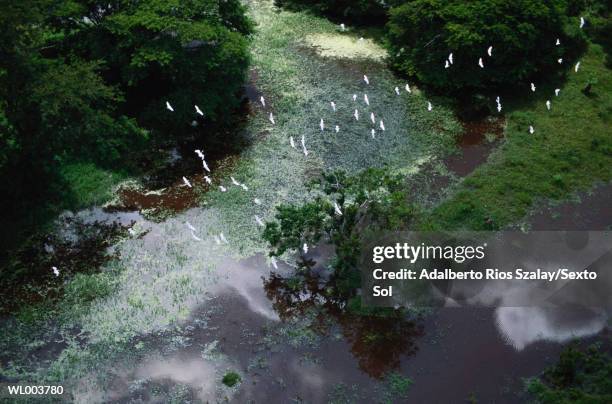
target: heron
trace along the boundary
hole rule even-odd
[[[584,27],[585,23],[585,19],[582,17],[580,17],[580,28],[582,29]]]
[[[257,205],[261,205],[262,203],[262,201],[258,198],[254,198],[253,202]]]
[[[330,103],[333,111],[336,112],[336,105],[333,101]]]
[[[490,58],[492,56],[493,46],[489,46],[487,50],[487,53]]]
[[[320,122],[320,130],[323,131],[324,131],[325,125],[324,126],[324,121],[321,117]]]
[[[209,176],[204,176],[204,179],[206,183],[210,185],[211,183],[212,185],[212,181]]]
[[[261,218],[257,215],[255,215],[255,219],[257,224],[260,226],[265,227],[265,225]]]
[[[354,102],[355,100],[356,102],[357,96],[357,94],[353,94],[353,98],[352,96]]]
[[[227,187],[226,189],[225,187],[220,185],[219,187],[221,192],[225,192],[227,191]]]
[[[555,45],[558,46],[560,45],[560,39],[558,38],[557,37]]]
[[[202,151],[198,149],[195,149],[194,151],[199,158],[204,159],[205,157]]]
[[[396,94],[399,95],[400,95],[400,91],[398,87],[396,85],[395,89],[394,89]]]
[[[373,112],[371,112],[370,117],[371,120],[374,125],[376,123],[375,116]]]
[[[338,204],[336,203],[338,202],[334,202],[334,208],[335,212],[338,216],[342,216],[342,212]]]
[[[551,101],[549,100],[546,101],[546,106],[549,111],[551,108]]]
[[[479,58],[478,65],[482,68],[484,68],[483,59],[481,58]]]
[[[305,156],[308,156],[308,150],[306,149],[305,142],[305,137],[306,136],[302,135],[301,141],[303,152]]]
[[[265,109],[266,106],[265,99],[262,95],[260,98],[260,101],[262,105]]]
[[[166,103],[166,107],[169,111],[174,112],[174,110],[170,103],[167,100]]]
[[[335,132],[338,133],[339,133],[340,130],[339,125],[336,125],[335,128]]]
[[[293,138],[294,137],[290,136],[290,144],[292,148],[296,149],[295,143]]]
[[[371,135],[374,140],[375,138],[375,133],[376,133],[375,129],[372,128],[371,131]]]
[[[562,58],[559,58],[558,61],[559,64],[562,64],[563,60]]]
[[[278,269],[277,262],[275,258],[276,257],[271,257],[271,262],[272,266],[276,269]]]
[[[357,109],[355,109],[354,114],[355,119],[358,121],[359,119],[359,113]]]
[[[427,106],[428,111],[432,111],[433,107],[431,103],[432,102],[428,102],[428,108]]]
[[[531,91],[534,92],[536,91],[536,87],[534,83],[532,82],[530,86],[531,86]]]
[[[204,114],[197,105],[193,105],[195,106],[196,113],[202,116],[204,116]]]
[[[451,52],[448,57],[448,60],[452,66],[453,62],[453,53]]]
[[[445,69],[448,69],[450,66],[449,62],[447,59],[445,62],[444,68],[445,66]]]
[[[196,229],[190,222],[186,221],[185,224],[190,230],[195,232],[196,230]]]
[[[560,92],[560,89],[555,89],[555,96],[558,96]]]
[[[410,84],[406,84],[405,86],[405,90],[409,93],[411,93],[411,89],[409,85]]]
[[[274,125],[275,124],[275,120],[274,119],[273,113],[270,113],[269,117],[269,121]]]
[[[366,74],[365,76],[364,74],[363,78],[364,82],[369,85],[370,83],[369,84],[369,80]]]
[[[368,106],[370,105],[368,96],[366,95],[368,94],[364,94],[364,101]]]
[[[204,158],[202,158],[202,161],[203,167],[207,172],[211,172],[211,171],[206,162]]]
[[[535,132],[534,127],[530,125],[529,128],[529,133],[532,134]]]
[[[231,181],[233,185],[240,186],[240,183],[232,176],[230,176]]]
[[[61,274],[60,273],[57,267],[53,266],[52,265],[52,270],[54,275],[57,277]]]
[[[579,61],[578,61],[575,66],[575,72],[577,73],[580,67],[581,62]]]
[[[184,185],[190,188],[192,187],[192,186],[188,179],[184,176],[182,178]]]
[[[499,114],[502,110],[502,106],[501,104],[497,104],[497,110]]]
[[[385,127],[383,122],[381,119],[379,125],[381,130],[384,131],[385,131]]]
[[[302,248],[305,255],[306,254],[308,253],[308,247],[307,243],[304,243]]]
[[[345,25],[346,24],[342,23],[340,25],[342,31],[345,31],[346,29]]]
[[[226,243],[229,243],[225,236],[224,235],[222,231],[219,235],[219,236],[221,240],[222,241]]]

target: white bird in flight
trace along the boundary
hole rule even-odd
[[[406,84],[405,86],[405,90],[409,93],[411,93],[411,90],[409,84]]]
[[[207,184],[212,184],[212,179],[211,181],[210,177],[206,176],[204,176],[204,178]]]
[[[320,122],[320,130],[323,131],[324,131],[325,125],[324,126],[324,121],[321,117]]]
[[[364,74],[363,78],[365,83],[369,85],[369,80],[366,74],[365,76]]]
[[[183,183],[188,187],[191,188],[192,186],[188,179],[184,176],[181,178],[183,179]]]
[[[400,91],[398,87],[396,85],[395,89],[395,93],[398,95],[400,95]]]
[[[198,149],[195,149],[194,151],[199,158],[204,159],[205,156],[204,155],[202,151]]]
[[[377,123],[376,122],[375,116],[373,112],[372,113],[371,111],[370,118],[373,124]]]
[[[336,112],[336,105],[333,101],[330,103],[333,111]]]
[[[240,186],[240,183],[232,176],[230,176],[231,181],[233,185]]]
[[[257,224],[260,226],[265,227],[265,225],[261,218],[257,215],[255,215],[255,219]]]
[[[551,108],[551,104],[550,100],[547,100],[546,102],[546,106],[549,111]]]
[[[445,62],[445,69],[448,69],[450,66],[449,62],[447,59]]]
[[[535,132],[534,127],[530,125],[529,127],[529,131],[531,135],[532,134]]]
[[[531,83],[531,91],[534,92],[536,91],[536,87],[534,83]]]
[[[227,190],[225,187],[220,185],[219,187],[221,192],[226,192]]]
[[[481,58],[479,58],[478,65],[482,68],[484,68],[483,59]]]
[[[451,52],[448,57],[448,60],[452,66],[453,62],[453,53]]]
[[[383,122],[381,119],[379,125],[381,130],[384,131],[385,131],[385,127]]]
[[[359,113],[357,109],[355,109],[354,114],[355,119],[358,121],[359,119]]]
[[[562,64],[563,60],[562,58],[559,58],[558,61],[559,64]]]
[[[53,266],[52,265],[52,270],[54,275],[57,277],[61,274],[60,273],[57,267]]]
[[[304,243],[302,248],[305,255],[306,254],[308,253],[308,247],[307,243]]]
[[[185,225],[192,231],[196,231],[196,228],[187,221],[186,220]]]
[[[489,46],[487,50],[487,53],[490,58],[492,56],[493,46]]]
[[[557,37],[555,45],[558,46],[560,45],[560,39],[558,38]]]
[[[275,122],[274,117],[272,113],[270,113],[269,117],[269,121],[273,124],[275,124]]]
[[[174,112],[174,110],[170,103],[167,100],[166,103],[166,107],[169,111]]]
[[[260,98],[260,101],[262,105],[265,109],[266,106],[265,99],[262,95]]]
[[[368,96],[366,95],[368,94],[364,94],[364,101],[368,106],[370,105]]]
[[[200,109],[197,105],[193,105],[195,106],[196,113],[202,116],[204,116],[203,112]]]
[[[338,204],[336,203],[338,202],[334,202],[334,208],[335,212],[337,215],[342,216],[342,212]]]
[[[203,168],[208,172],[212,172],[211,171],[206,162],[205,159],[202,159]]]
[[[560,92],[560,89],[555,89],[555,96],[558,96]]]
[[[294,137],[290,136],[290,144],[292,148],[296,149],[295,143],[293,138]]]
[[[580,17],[580,28],[582,29],[584,27],[585,23],[585,19],[582,17]]]
[[[580,67],[581,62],[580,61],[576,63],[575,68],[575,72],[577,73]]]
[[[428,111],[432,111],[433,107],[431,103],[432,102],[428,102],[428,108],[427,106]]]

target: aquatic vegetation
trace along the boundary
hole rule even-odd
[[[222,379],[223,384],[224,384],[229,387],[233,387],[239,383],[240,383],[242,379],[241,378],[239,374],[233,371],[230,371],[225,374]]]

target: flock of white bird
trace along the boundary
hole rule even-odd
[[[211,171],[205,159],[204,153],[197,148],[194,153],[201,159],[205,173],[204,180],[208,185],[212,185],[212,180],[209,175]],[[195,241],[204,241],[197,234],[197,229],[188,222],[184,222]],[[222,232],[213,236],[216,244],[230,243]],[[231,184],[245,191],[249,191],[248,185],[238,182],[234,177],[230,176]],[[452,51],[444,62],[444,69],[450,69],[454,63],[454,56]],[[306,146],[306,137],[301,135],[301,148],[304,155],[308,156],[309,152]],[[256,214],[254,218],[256,225],[264,227],[266,223]],[[333,203],[335,214],[341,216],[342,211],[338,203]],[[493,58],[493,46],[489,46],[486,50],[486,54],[489,58]],[[292,148],[298,150],[293,136],[289,136],[289,143]],[[190,180],[183,175],[183,185],[192,189]],[[362,99],[366,106],[370,106],[369,96],[365,92]],[[477,63],[480,68],[485,69],[484,58],[480,56]],[[360,116],[358,108],[354,108],[353,118],[358,122]],[[502,111],[501,99],[497,95],[496,102],[498,112]],[[198,105],[194,105],[196,115],[205,116]],[[370,112],[370,120],[374,126],[377,121],[374,112]],[[338,106],[334,101],[330,101],[330,105],[333,112],[337,112]],[[325,132],[325,123],[322,117],[319,123],[320,131]],[[169,101],[165,101],[166,109],[171,112],[175,111]],[[270,111],[268,118],[272,125],[276,124],[274,116]],[[379,118],[379,130],[386,131],[383,120]],[[267,109],[265,98],[261,95],[260,100],[262,108]],[[431,102],[427,100],[427,111],[431,112],[434,108]],[[52,270],[56,277],[60,275],[59,269],[53,265]],[[363,81],[366,85],[370,85],[370,79],[364,73]],[[546,110],[551,110],[552,105],[551,100],[546,100]],[[305,255],[310,248],[304,243],[301,249]],[[405,84],[405,90],[409,95],[412,91],[409,84]],[[583,28],[586,20],[581,16],[579,27]],[[529,124],[529,134],[535,134],[535,128]],[[580,68],[580,60],[574,67],[574,72],[578,72]],[[226,192],[228,188],[219,184],[219,191]],[[372,128],[370,132],[372,138],[376,137],[376,129]],[[255,197],[253,201],[256,205],[261,205],[262,201]],[[393,91],[398,95],[402,95],[400,89],[396,86]],[[532,82],[530,88],[532,92],[536,92],[536,85]],[[352,98],[353,103],[357,102],[358,95],[353,93]],[[277,261],[272,257],[271,264],[277,269]],[[335,133],[340,132],[340,126],[336,124],[334,128]],[[340,24],[340,28],[343,32],[347,30],[345,24]],[[557,38],[554,46],[561,46],[561,40]],[[561,90],[557,88],[554,92],[555,96],[559,96]],[[564,59],[559,58],[557,63],[562,64]],[[363,37],[358,39],[362,41]]]

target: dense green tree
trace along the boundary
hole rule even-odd
[[[386,1],[382,0],[276,0],[275,3],[280,6],[291,8],[305,8],[343,21],[348,24],[353,23],[365,24],[384,23],[389,5],[397,0]]]
[[[570,60],[581,50],[582,35],[578,27],[578,19],[567,17],[567,0],[519,0],[510,2],[501,0],[477,0],[468,2],[457,0],[410,0],[390,10],[390,18],[387,25],[392,65],[401,72],[416,77],[422,82],[434,88],[459,92],[488,91],[502,87],[511,87],[527,82],[535,76],[543,76],[565,68]],[[444,64],[452,51],[455,63],[447,69]],[[565,58],[566,65],[558,65],[557,58]],[[489,57],[486,50],[493,45],[493,56]],[[485,69],[478,66],[479,58],[483,59]],[[555,46],[557,37],[561,42],[561,46]]]

